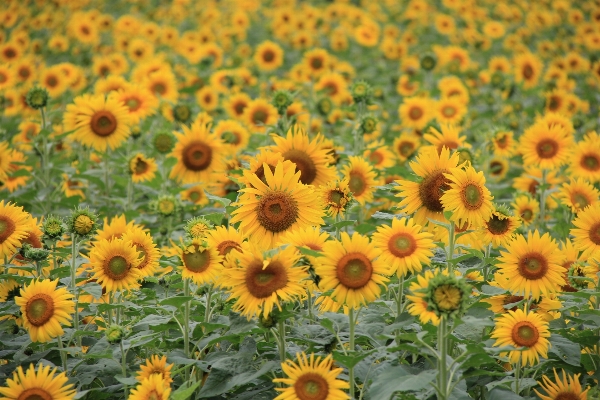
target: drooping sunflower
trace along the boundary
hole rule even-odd
[[[423,129],[432,118],[434,117],[433,108],[431,104],[431,100],[427,98],[417,97],[407,97],[399,107],[398,111],[403,126],[408,128]]]
[[[513,346],[520,350],[514,350],[507,353],[501,353],[501,357],[508,355],[511,364],[515,364],[520,360],[522,366],[533,366],[539,363],[540,356],[546,358],[549,346],[549,342],[550,332],[548,326],[548,322],[544,321],[541,316],[533,312],[526,312],[518,308],[515,312],[511,310],[501,316],[495,320],[495,328],[490,337],[497,340],[493,346]]]
[[[173,367],[173,364],[167,364],[167,356],[159,357],[158,355],[154,355],[147,359],[145,364],[140,365],[140,370],[135,377],[138,382],[143,382],[143,380],[148,378],[153,375],[158,375],[164,380],[167,385],[170,385],[173,381],[171,377],[171,371]]]
[[[128,400],[170,400],[171,389],[169,383],[163,379],[160,374],[153,374],[148,377],[143,379],[135,388],[131,390]]]
[[[444,147],[440,154],[432,150],[420,152],[415,161],[410,163],[411,168],[415,174],[421,178],[421,182],[415,182],[404,180],[400,180],[394,181],[400,185],[397,189],[400,193],[395,196],[405,198],[397,205],[401,210],[407,214],[414,214],[414,219],[417,224],[421,225],[428,224],[428,218],[443,221],[444,219],[443,212],[444,208],[441,201],[441,197],[446,190],[450,188],[450,179],[444,175],[452,169],[457,167],[459,162],[459,156],[456,152],[451,154],[449,149]]]
[[[3,199],[0,203],[0,256],[9,257],[13,255],[21,245],[23,240],[27,237],[29,230],[29,224],[31,219],[31,215],[23,210],[23,208],[11,203],[5,203]]]
[[[382,183],[373,167],[362,157],[357,156],[349,156],[349,164],[344,165],[341,170],[342,175],[344,179],[348,180],[348,187],[351,192],[354,199],[362,205],[372,201],[375,187]]]
[[[349,186],[349,179],[330,181],[327,185],[321,186],[319,188],[319,194],[325,207],[326,212],[331,216],[335,218],[339,215],[342,215],[349,207],[353,198],[352,192]]]
[[[236,254],[236,258],[228,257],[231,262],[230,268],[225,269],[221,282],[221,286],[226,287],[232,298],[236,298],[233,309],[250,319],[254,316],[261,316],[268,317],[276,305],[281,311],[281,301],[288,301],[306,296],[306,289],[302,281],[308,279],[308,274],[304,268],[294,266],[301,257],[294,246],[289,246],[274,253],[263,253],[264,247],[254,240],[241,243],[242,251]]]
[[[398,277],[406,276],[410,273],[421,272],[423,264],[429,265],[430,259],[434,255],[431,249],[435,247],[432,239],[433,235],[428,232],[422,232],[422,227],[416,224],[412,218],[403,218],[401,219],[393,218],[391,226],[383,225],[378,226],[377,230],[372,236],[372,242],[376,249],[381,252],[380,258],[394,270]]]
[[[600,256],[600,204],[595,204],[578,213],[577,218],[572,223],[576,228],[571,229],[570,232],[573,237],[573,242],[576,247],[583,252],[581,257],[584,259],[596,257]]]
[[[139,286],[138,280],[144,276],[143,272],[137,267],[142,261],[136,248],[131,241],[126,241],[116,238],[108,240],[102,239],[95,243],[94,247],[90,250],[89,258],[92,269],[92,278],[96,280],[107,292],[111,292],[134,289]]]
[[[124,241],[131,241],[132,244],[139,253],[140,261],[136,268],[140,270],[144,276],[152,276],[158,270],[159,266],[160,253],[151,235],[139,226],[132,226],[123,234],[122,239]]]
[[[481,227],[490,217],[493,210],[491,193],[485,186],[485,178],[482,171],[477,172],[471,165],[465,169],[461,168],[454,168],[444,176],[450,180],[449,187],[440,198],[440,200],[445,210],[452,211],[452,221],[466,221],[475,228]]]
[[[181,183],[186,183],[209,182],[211,175],[218,172],[222,172],[225,168],[223,163],[224,149],[220,138],[215,134],[210,132],[206,125],[196,122],[189,128],[182,124],[183,133],[173,132],[177,139],[177,143],[170,155],[177,158],[177,162],[171,171],[169,177],[176,180]]]
[[[105,152],[107,148],[114,149],[118,147],[126,140],[130,133],[130,127],[131,121],[128,109],[125,105],[114,97],[105,98],[104,95],[91,95],[86,94],[74,98],[74,104],[68,104],[63,119],[64,128],[66,131],[73,130],[72,136],[75,140],[100,152]]]
[[[34,364],[30,364],[26,371],[20,366],[14,371],[12,379],[8,377],[5,387],[0,387],[0,392],[3,400],[41,399],[64,400],[71,400],[75,398],[76,392],[72,384],[68,384],[68,378],[65,372],[57,374],[57,368],[52,369],[49,365],[44,366],[41,362],[36,370]]]
[[[375,301],[381,292],[381,286],[390,280],[386,277],[390,272],[390,267],[380,258],[381,251],[375,248],[374,244],[369,242],[368,238],[355,232],[351,238],[347,233],[342,232],[341,241],[335,240],[326,242],[323,247],[323,254],[314,270],[321,279],[319,286],[324,291],[332,290],[331,297],[338,302],[346,305],[351,308],[357,309],[370,302]]]
[[[241,189],[242,194],[236,204],[238,208],[233,211],[230,223],[240,222],[240,229],[247,236],[264,243],[266,247],[271,247],[278,242],[280,235],[291,229],[323,224],[322,216],[324,212],[317,194],[311,186],[300,183],[300,171],[296,172],[290,171],[284,172],[284,164],[279,161],[273,172],[265,163],[263,168],[266,184],[254,174],[249,174],[247,178],[253,186]]]
[[[331,354],[321,360],[321,356],[316,358],[312,352],[309,359],[305,353],[296,353],[297,363],[289,360],[281,364],[283,371],[287,377],[273,379],[273,383],[282,383],[288,387],[275,389],[281,393],[274,400],[342,400],[349,399],[348,394],[342,390],[349,388],[349,382],[336,378],[343,372],[343,368],[335,368]]]
[[[441,124],[441,132],[432,126],[429,130],[429,132],[422,137],[433,146],[434,146],[439,154],[444,146],[451,150],[455,150],[459,148],[468,148],[472,146],[466,141],[466,136],[460,136],[460,130],[457,126],[448,124]]]
[[[129,171],[131,175],[133,182],[137,183],[142,182],[149,181],[153,179],[156,173],[158,167],[154,158],[147,158],[143,153],[138,153],[132,157],[129,162]]]
[[[600,135],[595,132],[590,132],[580,141],[573,147],[573,151],[569,158],[569,171],[573,177],[578,177],[589,180],[591,182],[596,182],[600,181]]]
[[[571,179],[569,183],[563,184],[556,197],[565,205],[571,209],[573,213],[577,213],[589,206],[597,204],[600,200],[600,191],[581,177],[577,179]]]
[[[535,165],[543,169],[554,169],[567,162],[571,150],[571,146],[573,141],[572,136],[568,135],[565,130],[557,125],[548,127],[544,124],[536,123],[525,131],[520,140],[520,151],[523,156],[524,163],[528,165]]]
[[[261,133],[266,132],[267,126],[276,124],[278,117],[278,113],[276,108],[265,99],[259,98],[248,103],[243,112],[242,119],[252,131]]]
[[[241,246],[244,241],[244,238],[242,234],[232,226],[227,227],[217,226],[207,232],[205,239],[209,247],[215,248],[217,250],[218,254],[224,257],[228,255],[233,250],[241,251]]]
[[[30,337],[33,342],[49,342],[52,338],[63,335],[64,331],[61,325],[70,326],[75,306],[72,294],[64,287],[57,289],[58,280],[37,280],[24,287],[20,292],[20,296],[15,296],[15,304],[21,308],[21,312],[23,316],[23,326],[28,330]]]
[[[561,252],[554,240],[547,233],[542,236],[536,230],[526,238],[522,235],[518,234],[515,239],[508,243],[506,252],[500,251],[497,280],[503,288],[514,294],[537,299],[541,296],[559,291],[561,286],[565,284],[560,263],[562,259]]]
[[[306,132],[299,130],[294,131],[290,129],[285,137],[273,135],[272,137],[275,143],[271,150],[281,153],[284,159],[293,162],[296,166],[296,171],[300,171],[300,182],[317,187],[336,179],[336,173],[334,168],[329,165],[333,162],[329,149],[324,146],[324,137],[319,134],[312,141]]]
[[[533,389],[542,400],[558,400],[562,399],[577,400],[587,400],[587,393],[590,388],[588,388],[582,391],[582,387],[579,381],[579,376],[582,374],[575,374],[574,376],[566,375],[565,370],[562,370],[562,380],[556,370],[553,367],[555,382],[545,375],[542,375],[542,382],[537,381],[547,394],[545,395],[541,394],[537,389]]]
[[[506,247],[509,241],[514,239],[516,230],[520,227],[521,224],[520,219],[509,214],[505,209],[496,207],[487,220],[484,221],[482,232],[483,236],[482,240],[486,243],[491,243],[495,249],[500,246]]]
[[[202,239],[196,238],[190,242],[183,244],[177,248],[177,251],[182,263],[180,268],[182,278],[188,278],[194,281],[198,285],[213,283],[220,274],[223,258],[215,247],[205,246]]]
[[[280,67],[283,63],[284,57],[283,58],[284,53],[283,50],[277,43],[267,40],[258,45],[255,51],[253,60],[259,69],[263,71],[272,71]]]

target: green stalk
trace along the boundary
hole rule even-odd
[[[127,377],[126,352],[124,351],[122,339],[120,342],[121,358],[121,363],[123,379]],[[128,385],[124,384],[124,388],[125,397],[127,400],[129,392],[128,389]]]
[[[63,370],[67,375],[67,356],[65,352],[63,350],[64,348],[62,340],[62,337],[59,335],[57,338],[58,345],[63,369]]]
[[[208,289],[207,293],[206,302],[205,315],[204,322],[207,323],[209,322],[211,315],[211,300],[213,289],[213,285],[211,284]]]
[[[447,345],[447,322],[446,318],[443,314],[440,318],[440,322],[438,328],[438,350],[439,354],[438,365],[438,400],[447,400],[449,396],[448,390],[449,384],[447,381],[447,354],[448,350]]]
[[[189,331],[190,309],[190,302],[189,300],[184,303],[184,318],[183,325],[184,347],[184,353],[186,357],[190,357],[189,342]],[[190,283],[188,278],[184,278],[184,296],[189,298],[190,292]],[[186,367],[185,373],[185,377],[186,383],[190,378],[190,370]]]
[[[286,346],[285,337],[285,320],[281,318],[278,322],[278,333],[279,347],[280,359],[282,364],[284,363],[287,357],[286,356],[286,349],[285,344]]]
[[[542,177],[540,187],[540,209],[538,225],[541,231],[545,226],[545,215],[546,195],[546,191],[544,187],[546,183],[547,174],[547,170],[546,169],[542,169]]]
[[[403,308],[403,303],[402,305],[403,299],[404,278],[403,274],[398,288],[398,295],[396,300],[397,304],[397,317],[398,317],[402,314]]]
[[[449,235],[449,242],[447,258],[447,267],[449,275],[450,276],[452,276],[453,271],[453,267],[452,260],[454,255],[455,239],[455,222],[451,220],[450,224]]]
[[[127,211],[131,210],[133,201],[133,191],[134,187],[132,177],[130,176],[128,180],[127,191],[127,196],[126,211]]]
[[[518,396],[519,395],[520,389],[520,381],[521,363],[521,359],[519,358],[515,367],[515,392]]]
[[[349,351],[354,352],[355,346],[355,319],[354,310],[351,306],[349,309]],[[349,391],[350,399],[354,399],[355,390],[354,371],[354,366],[349,367],[349,382],[350,386]]]
[[[74,296],[75,307],[74,314],[74,327],[76,333],[79,329],[79,318],[78,301],[79,293],[76,284],[76,260],[78,252],[78,244],[75,234],[71,234],[71,238],[72,242],[71,247],[71,290]],[[81,347],[81,337],[78,336],[77,342]],[[110,309],[109,314],[110,316]]]

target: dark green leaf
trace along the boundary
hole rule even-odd
[[[549,339],[551,346],[548,352],[557,355],[560,360],[574,366],[580,366],[581,354],[581,350],[579,345],[557,334],[551,334]]]
[[[371,399],[384,400],[389,400],[397,392],[418,391],[428,387],[437,376],[437,372],[433,370],[428,370],[418,373],[406,366],[398,365],[387,369],[377,376],[370,387],[368,393]]]

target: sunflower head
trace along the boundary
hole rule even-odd
[[[285,114],[287,109],[293,102],[293,98],[292,94],[287,90],[278,90],[273,94],[272,101],[272,105],[276,107],[278,111],[279,115]]]
[[[200,217],[194,217],[187,221],[186,225],[184,226],[184,230],[187,236],[191,239],[203,239],[208,231],[212,228],[212,223],[203,217],[199,216]]]
[[[439,317],[454,318],[458,317],[464,313],[466,309],[471,289],[464,279],[448,276],[443,274],[439,274],[428,281],[430,282],[425,293],[425,299],[428,304],[428,308],[432,311]]]
[[[432,54],[425,54],[421,59],[420,64],[421,68],[426,71],[429,71],[436,67],[437,61],[436,57]]]
[[[32,87],[27,93],[26,98],[26,102],[29,107],[36,109],[40,109],[46,106],[48,101],[49,97],[48,91],[44,88],[38,87]]]
[[[165,131],[159,132],[155,134],[153,138],[152,143],[154,147],[159,153],[164,154],[170,153],[175,145],[175,138],[170,132]]]
[[[90,211],[88,207],[84,208],[78,207],[71,214],[68,219],[67,224],[68,232],[83,238],[92,236],[98,230],[98,215]]]
[[[62,218],[57,216],[49,215],[44,221],[42,226],[42,230],[46,238],[53,240],[59,239],[63,236],[66,231],[66,227],[64,222]]]
[[[363,102],[367,104],[371,102],[373,95],[373,90],[371,86],[366,82],[362,80],[358,80],[353,83],[351,87],[351,94],[353,99],[355,103]]]
[[[185,104],[178,104],[173,107],[172,111],[174,119],[178,122],[182,123],[186,123],[190,121],[192,115],[191,110],[189,106]]]
[[[155,200],[150,203],[150,208],[154,211],[164,216],[170,216],[178,212],[181,208],[180,203],[176,197],[172,195],[161,195]]]
[[[360,122],[360,130],[361,130],[363,134],[369,134],[374,133],[377,128],[378,119],[370,115],[367,115],[362,118]]]
[[[108,342],[108,343],[113,344],[117,344],[121,342],[124,337],[125,332],[123,328],[119,325],[113,324],[105,331],[105,335]]]

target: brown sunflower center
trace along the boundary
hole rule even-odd
[[[129,271],[130,265],[127,261],[123,256],[118,255],[113,257],[105,263],[104,272],[109,277],[114,280],[120,280],[126,277]]]
[[[535,325],[528,321],[520,321],[513,327],[512,332],[512,339],[517,346],[521,346],[530,347],[536,344],[539,338],[539,334],[538,330]]]
[[[372,152],[369,156],[369,160],[373,162],[376,166],[384,160],[384,156],[380,153],[376,151],[374,152]]]
[[[462,189],[461,194],[461,198],[465,207],[470,210],[476,210],[480,208],[483,203],[484,199],[483,192],[480,186],[474,183],[469,183]]]
[[[52,88],[57,86],[59,81],[54,75],[51,75],[46,78],[46,84],[50,87]]]
[[[182,161],[186,168],[192,171],[202,171],[206,169],[211,165],[212,159],[212,148],[205,143],[196,141],[185,146],[182,152]]]
[[[443,174],[449,172],[446,170],[438,170],[425,178],[419,186],[419,197],[423,205],[429,210],[435,212],[443,212],[443,206],[440,199],[445,191],[451,187],[449,185],[450,181]]]
[[[304,151],[296,149],[291,149],[282,154],[284,159],[288,160],[296,164],[296,171],[301,171],[300,181],[305,184],[311,184],[315,179],[317,175],[317,170],[316,166],[314,162],[308,154]]]
[[[278,290],[284,288],[288,282],[288,275],[286,269],[282,263],[278,261],[271,261],[263,270],[263,263],[259,260],[255,260],[247,269],[245,277],[246,285],[249,292],[256,298],[260,299],[269,297]]]
[[[521,214],[521,218],[525,221],[531,221],[533,217],[533,210],[529,209],[524,209]]]
[[[488,231],[494,235],[502,235],[508,231],[510,226],[510,219],[506,218],[500,219],[497,215],[493,215],[486,223]]]
[[[44,325],[51,319],[54,314],[54,301],[51,296],[43,293],[38,293],[31,297],[27,302],[25,310],[27,319],[31,325],[38,327]]]
[[[503,302],[503,306],[505,306],[511,304],[517,303],[523,300],[524,297],[522,296],[508,295],[504,297]],[[516,304],[515,306],[510,309],[514,312],[517,308]],[[505,307],[504,307],[505,309],[507,308]]]
[[[18,74],[22,79],[26,79],[31,75],[31,71],[26,67],[23,67],[19,69]]]
[[[398,233],[392,236],[391,236],[388,242],[388,249],[394,256],[399,257],[406,257],[412,255],[417,248],[417,244],[415,238],[411,234],[407,233]]]
[[[491,175],[493,175],[497,176],[502,175],[503,171],[504,171],[504,167],[502,163],[497,161],[492,161],[490,164],[490,171]]]
[[[560,98],[556,96],[551,96],[548,103],[548,109],[551,111],[555,111],[560,108]]]
[[[571,200],[573,204],[576,208],[581,209],[585,208],[586,206],[590,204],[590,201],[586,195],[582,193],[573,193],[571,196]]]
[[[337,277],[341,284],[350,289],[359,289],[363,287],[371,280],[373,269],[371,261],[362,253],[353,252],[345,255],[338,261],[336,271],[337,269]]]
[[[310,65],[313,69],[318,70],[322,68],[323,66],[323,59],[322,59],[318,57],[315,57],[310,60]]]
[[[133,243],[134,247],[135,246],[136,250],[139,254],[139,259],[141,260],[137,267],[138,269],[142,269],[147,266],[149,259],[148,261],[147,253],[143,245],[138,243]]]
[[[589,154],[582,157],[580,164],[580,166],[586,170],[591,171],[596,171],[600,169],[600,159],[597,155],[593,154]]]
[[[31,388],[25,390],[19,394],[18,400],[52,400],[55,398],[49,393],[44,389],[37,387]]]
[[[411,142],[401,142],[398,146],[398,150],[401,155],[406,158],[408,158],[414,151],[415,147],[413,143]]]
[[[265,124],[269,115],[267,111],[263,109],[256,109],[252,114],[252,122],[256,125],[260,123],[261,124]]]
[[[442,108],[442,113],[446,118],[450,118],[453,117],[456,113],[457,111],[455,107],[451,106],[446,106]]]
[[[104,110],[95,113],[92,117],[90,123],[90,128],[95,134],[103,137],[111,135],[117,128],[117,119],[111,112]]]
[[[535,252],[531,252],[522,256],[519,261],[518,266],[518,270],[520,275],[525,278],[531,280],[535,280],[543,278],[547,274],[548,268],[548,263],[546,258],[542,254]]]
[[[6,216],[0,216],[0,244],[1,244],[7,240],[13,233],[15,231],[16,227],[15,223],[11,219]]]
[[[22,240],[23,245],[24,244],[26,243],[30,245],[34,248],[42,248],[43,246],[41,241],[39,237],[35,234],[31,232],[29,232],[26,237]],[[14,257],[20,261],[24,261],[24,257],[19,253]]]
[[[440,310],[445,311],[453,311],[459,308],[460,303],[462,299],[462,295],[460,289],[454,285],[445,284],[439,286],[435,289],[433,294],[435,303]]]
[[[345,198],[344,193],[338,190],[332,190],[329,192],[329,196],[328,200],[330,203],[334,203],[337,207],[342,207],[345,205],[345,201],[343,205],[341,201]]]
[[[283,192],[272,192],[262,196],[256,209],[258,222],[268,231],[276,233],[287,230],[298,219],[299,213],[297,202],[290,194]]]
[[[266,50],[263,54],[263,60],[266,62],[271,62],[275,59],[275,55],[273,51],[269,50]]]
[[[551,139],[546,139],[540,141],[536,146],[536,150],[539,157],[543,159],[553,158],[558,152],[559,146],[555,140]]]
[[[152,86],[151,91],[160,95],[164,95],[166,92],[166,87],[163,83],[159,82],[152,84]]]
[[[421,118],[422,117],[424,113],[422,109],[419,107],[411,107],[408,113],[409,118],[413,120],[417,120]]]
[[[241,250],[240,244],[236,242],[231,240],[225,240],[217,245],[217,250],[219,254],[224,256],[228,254],[230,251],[234,249]]]
[[[241,101],[237,101],[233,106],[234,112],[235,110],[236,115],[241,116],[243,113],[247,105],[246,102]]]
[[[534,71],[531,65],[528,64],[524,66],[522,70],[523,77],[528,80],[532,78],[534,75]]]
[[[264,164],[261,164],[257,169],[255,173],[255,174],[262,182],[266,184],[267,183],[266,181],[264,169]],[[276,168],[272,165],[268,164],[267,165],[272,173],[274,173],[275,169]]]
[[[581,397],[577,394],[573,392],[561,392],[554,396],[554,400],[579,400]]]
[[[368,186],[365,178],[363,174],[358,172],[354,171],[350,173],[349,186],[350,189],[353,193],[355,197],[358,197],[364,193]]]
[[[592,226],[589,231],[589,238],[594,244],[599,245],[600,245],[600,222],[598,222],[593,225]]]
[[[127,99],[125,103],[131,112],[138,110],[141,106],[141,101],[137,98],[132,97],[132,98]]]
[[[309,372],[301,375],[294,384],[295,394],[299,400],[324,400],[328,398],[329,390],[329,386],[325,378],[324,378],[319,374],[313,372]]]
[[[182,258],[186,269],[194,273],[200,273],[205,271],[210,265],[211,261],[210,254],[208,250],[198,248],[198,246],[194,246],[196,251],[189,253],[183,253]]]
[[[139,157],[136,161],[134,171],[135,169],[135,174],[138,175],[144,174],[149,168],[149,164],[140,158]]]

